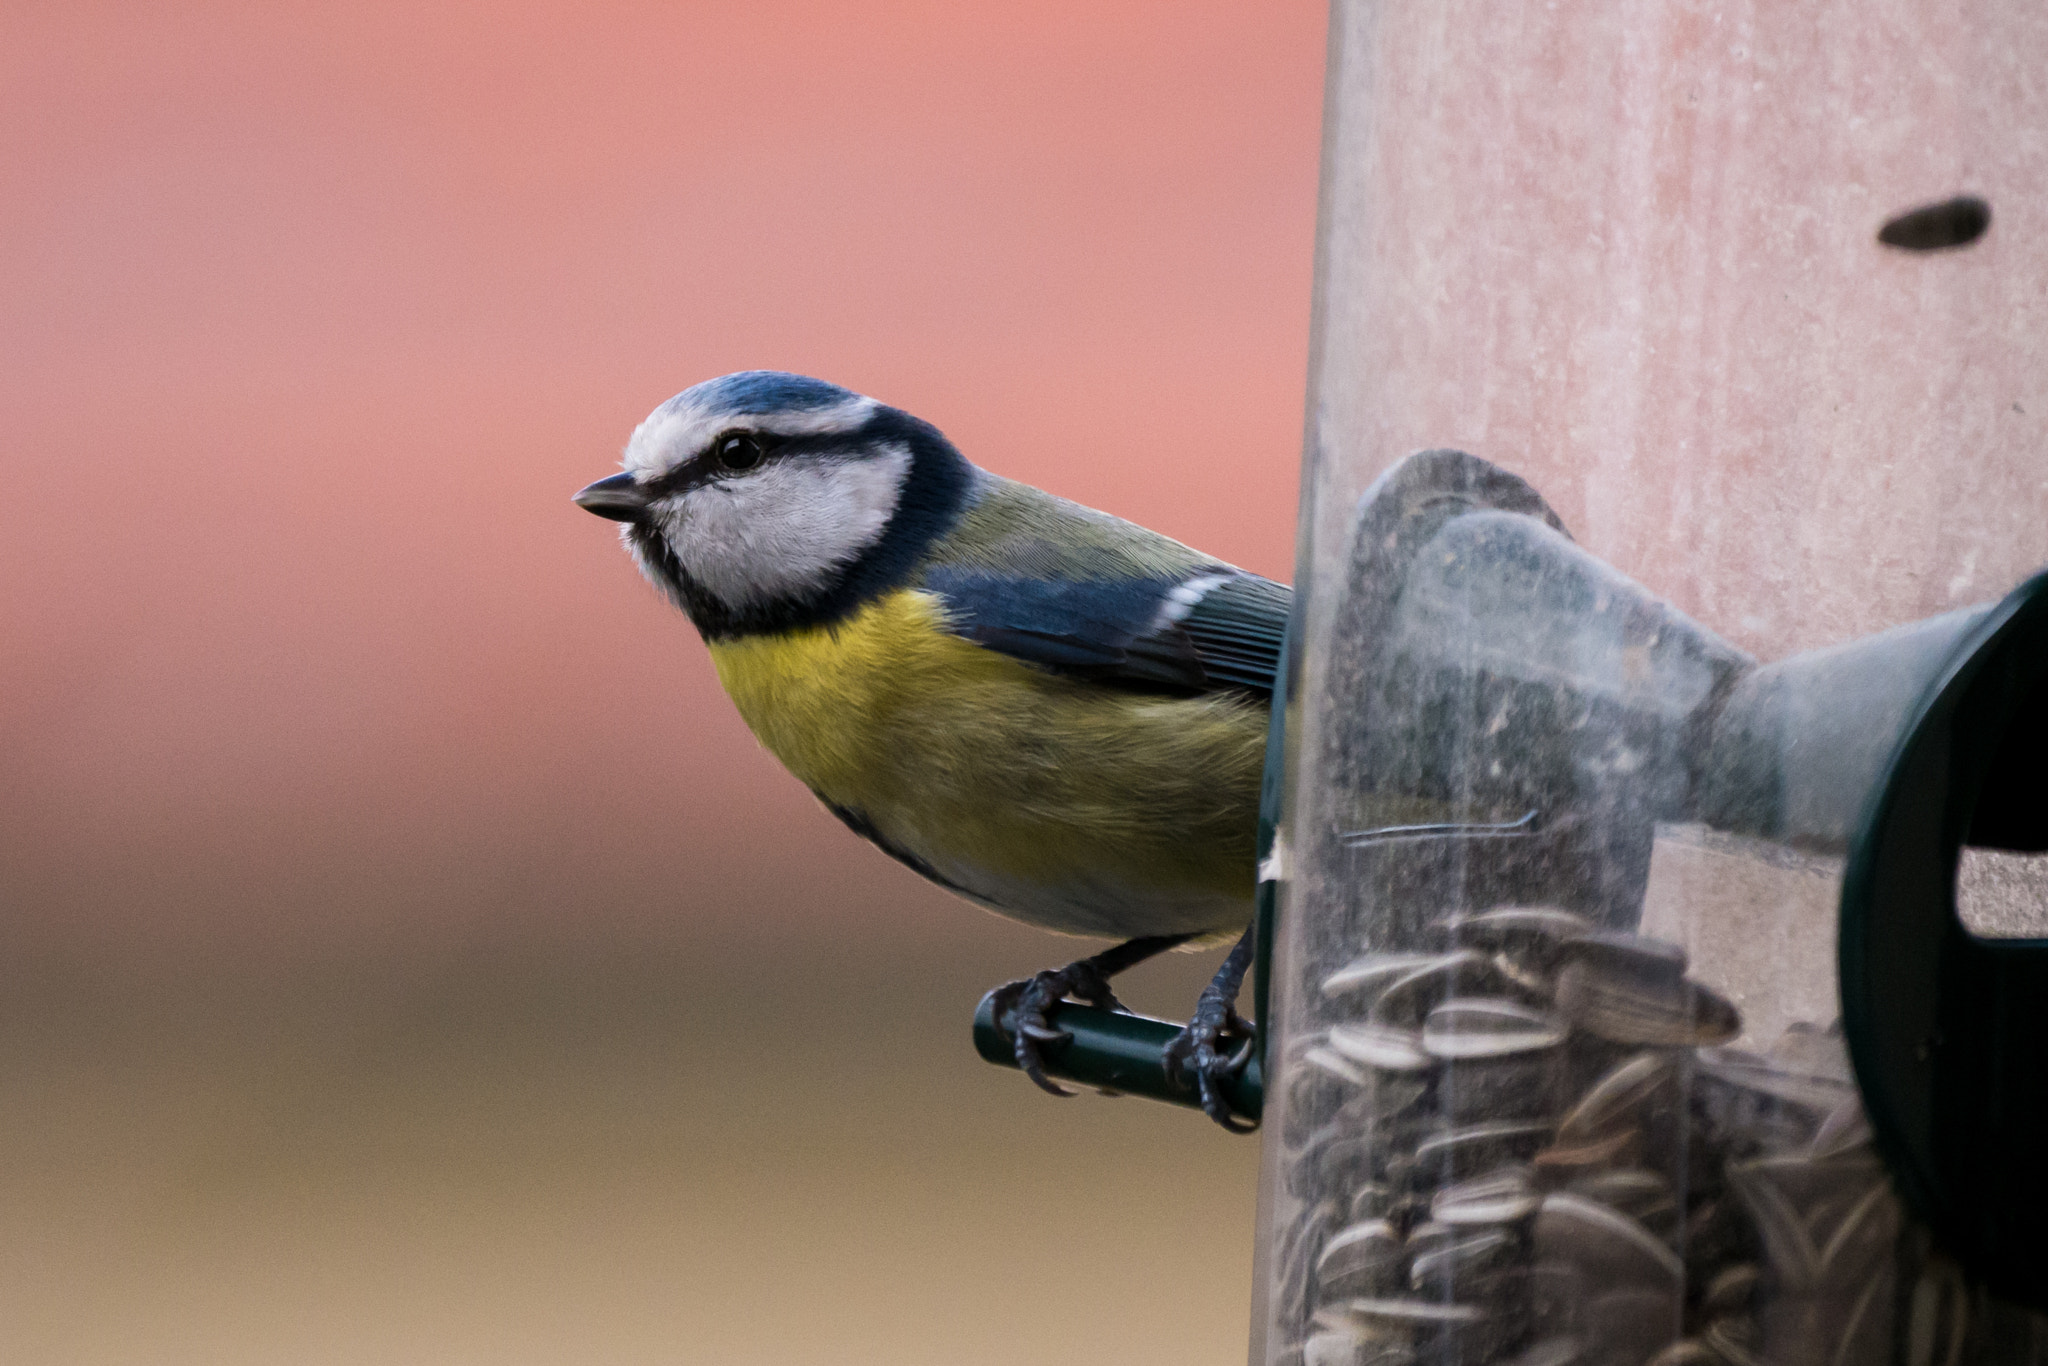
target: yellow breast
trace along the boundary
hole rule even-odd
[[[718,642],[710,648],[721,680],[755,734],[796,776],[836,805],[858,812],[887,840],[990,903],[1037,923],[1089,933],[1165,933],[1166,928],[1133,928],[1134,918],[1209,930],[1241,925],[1252,895],[1257,802],[1266,723],[1264,706],[1236,697],[1165,698],[1113,690],[1051,675],[947,632],[936,596],[902,589],[832,627]]]

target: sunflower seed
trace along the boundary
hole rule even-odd
[[[1797,1210],[1776,1185],[1750,1163],[1730,1163],[1727,1181],[1750,1217],[1763,1246],[1765,1258],[1777,1282],[1787,1291],[1796,1295],[1812,1289],[1819,1271],[1819,1252]]]
[[[1389,1328],[1425,1328],[1440,1325],[1457,1325],[1476,1324],[1485,1317],[1485,1311],[1480,1306],[1404,1297],[1367,1297],[1346,1300],[1340,1308],[1348,1315],[1373,1326]]]
[[[1562,955],[1569,962],[1587,964],[1607,975],[1626,977],[1645,982],[1674,983],[1684,977],[1688,957],[1680,946],[1622,931],[1596,931],[1573,938],[1562,946]]]
[[[1710,1097],[1721,1095],[1738,1104],[1732,1113],[1716,1117],[1723,1128],[1744,1129],[1761,1122],[1759,1113],[1773,1105],[1799,1111],[1802,1122],[1814,1125],[1856,1096],[1853,1085],[1783,1072],[1766,1057],[1734,1049],[1704,1048],[1694,1058],[1697,1081]]]
[[[1459,954],[1421,953],[1378,953],[1365,955],[1341,967],[1324,979],[1321,990],[1326,997],[1364,993],[1376,994],[1390,982],[1420,969],[1445,964],[1458,958]]]
[[[1388,1186],[1368,1180],[1357,1182],[1349,1197],[1348,1206],[1351,1221],[1357,1223],[1372,1219],[1389,1219],[1398,1204],[1394,1191]]]
[[[1677,1197],[1669,1181],[1657,1173],[1640,1169],[1621,1168],[1582,1173],[1567,1186],[1569,1192],[1599,1202],[1635,1220],[1654,1232],[1675,1227],[1679,1212]]]
[[[1747,1314],[1728,1314],[1716,1318],[1707,1328],[1703,1338],[1722,1361],[1732,1366],[1759,1366],[1757,1354],[1759,1331],[1755,1320]]]
[[[1546,1013],[1508,999],[1479,997],[1449,999],[1430,1012],[1420,1033],[1421,1046],[1431,1056],[1442,1059],[1492,1058],[1555,1047],[1563,1042],[1567,1034],[1561,1022]]]
[[[1820,1272],[1830,1286],[1841,1286],[1864,1279],[1892,1252],[1899,1230],[1901,1212],[1888,1183],[1879,1182],[1850,1209],[1819,1251]]]
[[[1606,1205],[1583,1196],[1562,1192],[1544,1197],[1534,1224],[1534,1242],[1539,1259],[1576,1266],[1590,1285],[1642,1285],[1674,1294],[1683,1281],[1683,1267],[1678,1256],[1639,1222]]]
[[[1855,1152],[1868,1147],[1875,1138],[1858,1096],[1851,1096],[1840,1103],[1823,1118],[1812,1138],[1810,1155],[1817,1160],[1824,1160]]]
[[[1541,1201],[1528,1168],[1507,1167],[1439,1189],[1430,1205],[1431,1219],[1451,1227],[1504,1224],[1523,1219],[1536,1211]]]
[[[1602,1076],[1558,1125],[1559,1144],[1585,1143],[1618,1127],[1631,1127],[1634,1114],[1650,1098],[1674,1083],[1677,1064],[1668,1052],[1646,1051],[1637,1053]]]
[[[1739,1263],[1724,1268],[1708,1281],[1702,1297],[1702,1311],[1711,1316],[1738,1312],[1749,1307],[1760,1278],[1759,1268],[1754,1263]]]
[[[1896,1277],[1890,1274],[1874,1274],[1869,1277],[1862,1291],[1852,1303],[1838,1333],[1838,1343],[1828,1366],[1854,1366],[1861,1362],[1880,1359],[1891,1328],[1885,1304]]]
[[[1450,1226],[1433,1220],[1426,1220],[1412,1227],[1408,1235],[1406,1246],[1411,1258],[1427,1255],[1456,1239],[1458,1232]]]
[[[1688,1046],[1717,1044],[1733,1037],[1740,1031],[1740,1018],[1733,1006],[1710,990],[1682,978],[1661,979],[1629,972],[1610,971],[1599,960],[1569,962],[1560,972],[1557,981],[1557,1006],[1571,1024],[1612,1042],[1642,1046]]]
[[[1438,931],[1456,945],[1490,952],[1526,955],[1539,962],[1554,962],[1564,942],[1595,932],[1595,924],[1583,916],[1551,906],[1510,906],[1472,914],[1455,915],[1438,923]]]
[[[1642,1150],[1644,1136],[1640,1129],[1618,1129],[1607,1136],[1570,1145],[1560,1142],[1540,1150],[1532,1157],[1532,1165],[1541,1179],[1549,1183],[1568,1179],[1576,1172],[1612,1165],[1625,1165],[1634,1161]]]
[[[1341,1024],[1332,1027],[1329,1034],[1329,1048],[1350,1062],[1383,1071],[1396,1072],[1426,1071],[1432,1064],[1432,1057],[1424,1049],[1423,1035],[1416,1031],[1372,1024]]]
[[[1415,1151],[1416,1170],[1446,1182],[1455,1182],[1502,1165],[1527,1161],[1550,1135],[1550,1125],[1544,1120],[1506,1120],[1444,1130],[1424,1138]]]
[[[1385,1219],[1373,1219],[1349,1226],[1329,1238],[1315,1264],[1318,1295],[1323,1300],[1382,1295],[1398,1290],[1405,1281],[1406,1255],[1400,1233]]]
[[[1886,1181],[1885,1167],[1875,1153],[1865,1149],[1821,1162],[1799,1153],[1775,1153],[1758,1156],[1743,1163],[1745,1169],[1772,1182],[1796,1208],[1809,1215],[1822,1207],[1833,1203],[1838,1213],[1861,1199],[1865,1191]]]
[[[1334,1080],[1350,1087],[1364,1086],[1366,1074],[1339,1052],[1328,1046],[1319,1046],[1305,1051],[1300,1060],[1305,1073],[1324,1080]]]
[[[1522,1257],[1520,1243],[1511,1235],[1500,1229],[1470,1230],[1412,1259],[1409,1282],[1412,1290],[1433,1300],[1479,1301],[1498,1298],[1506,1275]]]
[[[1512,986],[1484,956],[1474,951],[1462,950],[1438,956],[1387,982],[1373,1002],[1368,1017],[1373,1023],[1418,1028],[1433,1008],[1451,995],[1477,990],[1500,989]]]

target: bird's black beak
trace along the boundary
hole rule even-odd
[[[622,522],[638,522],[644,518],[648,509],[648,499],[630,474],[622,472],[589,484],[573,496],[573,501],[582,508],[601,517]]]

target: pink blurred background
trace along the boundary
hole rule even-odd
[[[1324,15],[1313,4],[1092,6],[14,5],[0,21],[0,382],[12,496],[0,502],[0,1167],[0,1358],[66,1361],[1030,1361],[1084,1340],[1115,1360],[1231,1361],[1243,1355],[1254,1153],[1179,1111],[1091,1099],[1057,1103],[972,1058],[965,1025],[980,990],[1080,948],[962,908],[857,842],[758,750],[720,693],[695,635],[638,580],[607,527],[569,504],[651,406],[699,378],[760,365],[824,375],[934,420],[974,459],[1282,578],[1290,575],[1313,232]],[[1140,984],[1143,1004],[1180,1010],[1208,964],[1184,958]]]
[[[1290,567],[1315,177],[1321,18],[1313,7],[543,6],[120,7],[17,10],[6,47],[5,380],[14,495],[4,503],[8,867],[16,933],[302,943],[504,930],[669,936],[727,914],[715,894],[742,889],[804,925],[835,914],[812,879],[870,858],[754,747],[724,701],[693,634],[640,586],[606,527],[572,508],[566,495],[604,472],[645,410],[695,380],[758,365],[823,375],[929,417],[977,460],[1285,578]]]

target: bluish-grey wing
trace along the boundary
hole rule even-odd
[[[1211,688],[1228,686],[1270,697],[1281,654],[1285,630],[1291,609],[1291,588],[1258,576],[1238,572],[1204,589],[1187,613],[1174,625],[1192,644]]]
[[[1181,694],[1231,690],[1269,697],[1292,593],[1286,586],[1221,566],[1188,576],[1082,581],[1031,579],[971,570],[934,569],[923,585],[943,598],[952,630],[981,645],[1058,673],[1119,686]]]

